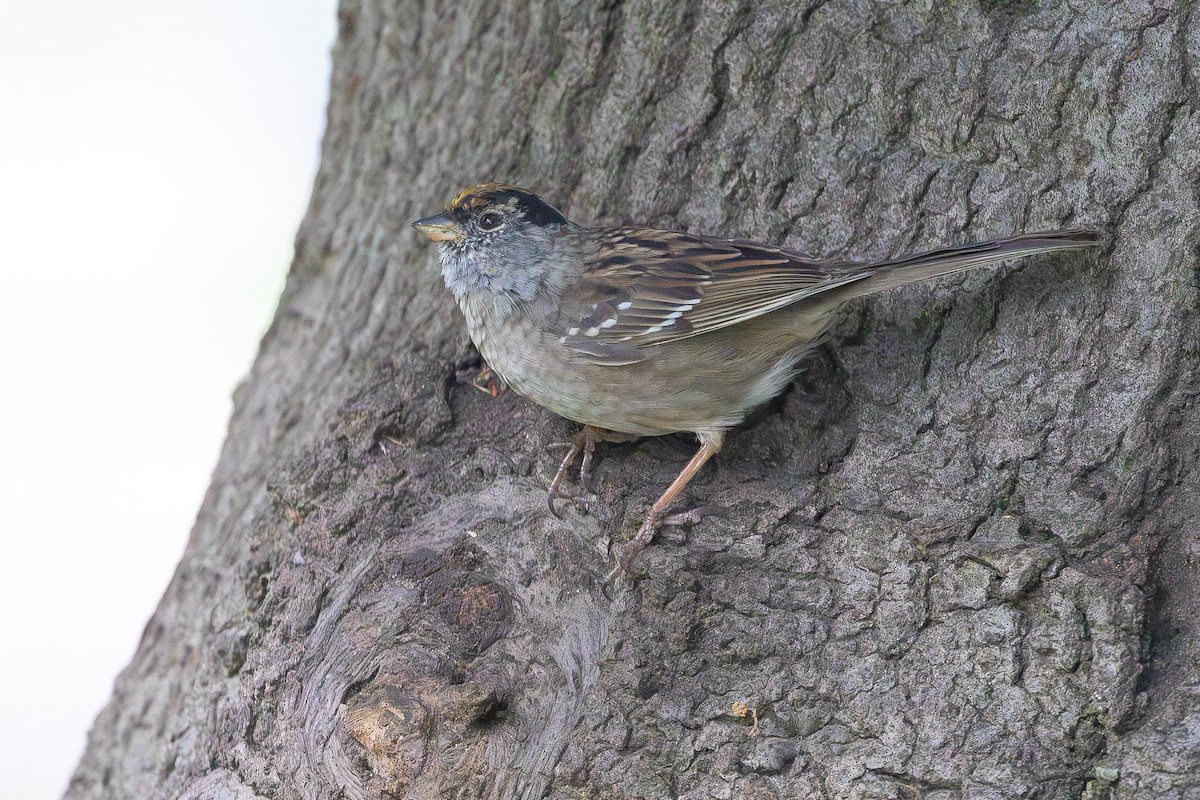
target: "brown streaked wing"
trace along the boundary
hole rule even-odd
[[[662,344],[710,332],[758,317],[823,291],[866,277],[869,272],[843,269],[832,270],[797,253],[750,242],[712,238],[646,228],[622,228],[611,231],[599,250],[607,255],[593,264],[579,284],[588,299],[581,311],[569,312],[560,324],[560,342],[596,363],[628,364],[638,348]]]

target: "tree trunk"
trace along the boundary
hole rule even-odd
[[[323,161],[279,310],[237,402],[223,454],[179,570],[94,729],[68,798],[1016,798],[1195,798],[1200,790],[1198,443],[1200,124],[1193,67],[1200,52],[1194,8],[985,1],[924,4],[741,2],[377,3],[343,3]],[[663,537],[643,554],[632,579],[609,591],[602,583],[619,546],[688,456],[686,436],[600,447],[590,504],[557,520],[546,511],[545,486],[575,426],[509,392],[494,400],[469,385],[478,361],[428,244],[408,227],[465,186],[493,178],[529,186],[581,223],[629,221],[785,243],[824,256],[871,258],[1033,229],[1090,224],[1111,237],[1101,253],[1055,255],[856,302],[789,391],[736,433],[687,493],[709,513],[682,538]]]

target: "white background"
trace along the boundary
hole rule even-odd
[[[292,242],[311,190],[328,89],[329,52],[335,33],[335,0],[58,0],[0,4],[0,581],[0,795],[25,800],[59,797],[82,751],[87,729],[109,696],[114,676],[127,663],[184,547],[223,438],[233,387],[248,369],[291,258]]]

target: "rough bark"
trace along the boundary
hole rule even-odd
[[[1198,448],[1200,128],[1194,72],[1200,32],[1192,5],[1013,3],[732,2],[390,3],[343,3],[323,161],[279,311],[237,400],[228,439],[182,564],[94,730],[68,798],[225,798],[434,797],[1195,798],[1200,795]],[[465,185],[494,177],[530,186],[580,221],[633,221],[782,242],[825,256],[881,257],[940,243],[1071,224],[1101,226],[1112,238],[1101,254],[1055,256],[856,303],[792,389],[733,436],[688,494],[709,513],[682,541],[660,540],[643,555],[635,580],[608,593],[601,583],[614,551],[687,456],[685,437],[602,447],[590,510],[551,518],[543,495],[557,452],[574,427],[510,393],[493,400],[468,385],[477,360],[429,249],[407,226]]]

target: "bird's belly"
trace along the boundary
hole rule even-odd
[[[488,364],[518,393],[568,419],[609,430],[637,435],[659,435],[682,431],[724,430],[739,424],[751,409],[775,396],[788,384],[798,360],[806,353],[812,338],[792,329],[788,337],[746,335],[762,332],[751,329],[732,333],[721,331],[646,349],[646,360],[621,366],[595,364],[562,346],[557,337],[538,330],[509,330],[502,339],[496,327],[476,319],[475,342]]]
[[[574,360],[556,339],[514,347],[511,342],[505,343],[490,332],[477,330],[476,345],[489,366],[505,381],[512,390],[563,417],[580,423],[637,435],[657,435],[688,429],[671,425],[671,403],[653,389],[629,390],[625,385],[628,367],[603,367]]]

